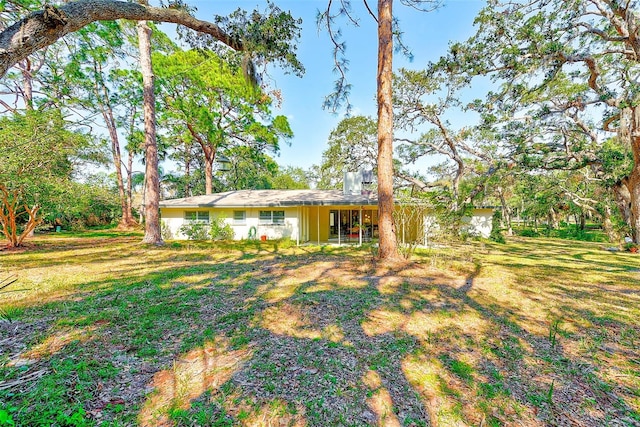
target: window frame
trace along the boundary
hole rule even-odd
[[[279,225],[277,226],[285,225],[286,214],[284,210],[260,210],[258,214],[258,220],[260,225]]]
[[[193,211],[184,211],[184,221],[192,223],[202,223],[206,224],[210,223],[210,211],[201,211],[195,210]],[[193,213],[195,215],[189,215]]]
[[[246,210],[234,210],[233,213],[233,224],[236,225],[246,225],[247,221],[247,219]],[[242,218],[240,219],[236,217],[236,214],[242,214]]]

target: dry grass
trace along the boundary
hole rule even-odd
[[[391,266],[376,265],[368,248],[290,247],[279,242],[222,244],[175,242],[159,248],[139,245],[140,236],[90,235],[41,237],[29,251],[0,253],[0,279],[17,274],[16,292],[2,294],[0,329],[0,410],[20,425],[167,425],[326,426],[330,425],[531,426],[640,426],[640,256],[606,251],[598,244],[547,239],[514,239],[504,246],[477,242],[418,253],[408,264]]]

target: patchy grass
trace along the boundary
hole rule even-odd
[[[640,256],[606,251],[598,243],[517,238],[502,246],[477,242],[416,253],[411,263],[389,266],[375,264],[370,248],[295,246],[280,242],[242,242],[238,243],[172,242],[160,248],[140,245],[140,235],[100,231],[81,235],[59,233],[36,239],[29,251],[0,252],[0,279],[15,275],[19,279],[0,300],[0,425],[41,426],[205,425],[210,426],[314,426],[403,425],[412,426],[517,425],[640,426]]]

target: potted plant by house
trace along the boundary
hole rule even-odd
[[[632,242],[628,242],[624,244],[624,249],[629,252],[633,253],[637,253],[639,249],[639,245],[635,243]]]

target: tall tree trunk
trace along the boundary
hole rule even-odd
[[[113,115],[113,111],[110,105],[106,105],[102,107],[102,112],[109,134],[111,142],[111,148],[117,183],[122,215],[119,226],[126,227],[131,226],[134,222],[130,208],[127,204],[126,192],[122,172],[122,160],[119,139],[116,126],[115,119]]]
[[[630,217],[631,237],[635,243],[640,243],[640,107],[634,107],[632,112],[631,123],[631,128],[629,133],[634,162],[632,171],[624,181],[629,193],[630,211]]]
[[[614,198],[619,211],[626,224],[631,228],[631,206],[630,193],[625,183],[622,180],[615,183],[613,187]]]
[[[604,204],[604,212],[602,218],[602,225],[604,230],[607,235],[608,239],[612,242],[616,242],[619,238],[619,237],[614,228],[613,224],[611,220],[612,213],[610,204]]]
[[[392,261],[400,259],[397,247],[395,224],[393,216],[394,207],[393,190],[393,120],[392,87],[393,34],[392,29],[392,0],[378,0],[378,44],[377,96],[378,118],[378,154],[377,158],[378,172],[379,245],[379,259]]]
[[[507,235],[512,237],[513,233],[511,214],[511,210],[507,204],[504,192],[502,188],[498,188],[498,191],[500,199],[502,211],[502,217],[503,225],[507,230]]]
[[[208,195],[213,193],[213,167],[215,156],[215,149],[210,145],[202,143],[202,147],[205,157],[205,194]]]
[[[134,154],[131,149],[128,154],[127,167],[127,177],[126,200],[126,208],[129,215],[131,221],[131,225],[136,224],[133,218],[132,205],[132,189],[133,185],[132,183]]]
[[[214,163],[217,151],[217,146],[214,145],[201,137],[191,124],[187,123],[187,128],[193,138],[200,146],[204,154],[205,162],[204,160],[205,168],[205,194],[208,195],[213,193],[213,164]]]
[[[629,222],[631,230],[631,237],[634,243],[640,243],[640,163],[636,163],[628,177],[624,179],[629,195]]]
[[[185,193],[185,197],[189,197],[192,196],[191,189],[191,174],[190,169],[191,163],[191,159],[190,155],[187,155],[185,159],[184,173]]]
[[[142,243],[161,245],[163,241],[161,234],[159,212],[159,198],[160,192],[158,166],[158,154],[156,134],[154,80],[151,59],[151,30],[145,21],[139,21],[137,26],[139,42],[140,60],[143,82],[144,117],[145,127],[145,158],[146,162],[145,177],[146,188],[145,211],[145,235]]]
[[[555,209],[552,207],[549,208],[548,217],[548,227],[551,229],[555,230],[559,228],[559,216]]]
[[[207,158],[205,161],[205,195],[209,195],[213,193],[212,175],[213,177],[213,164]]]

